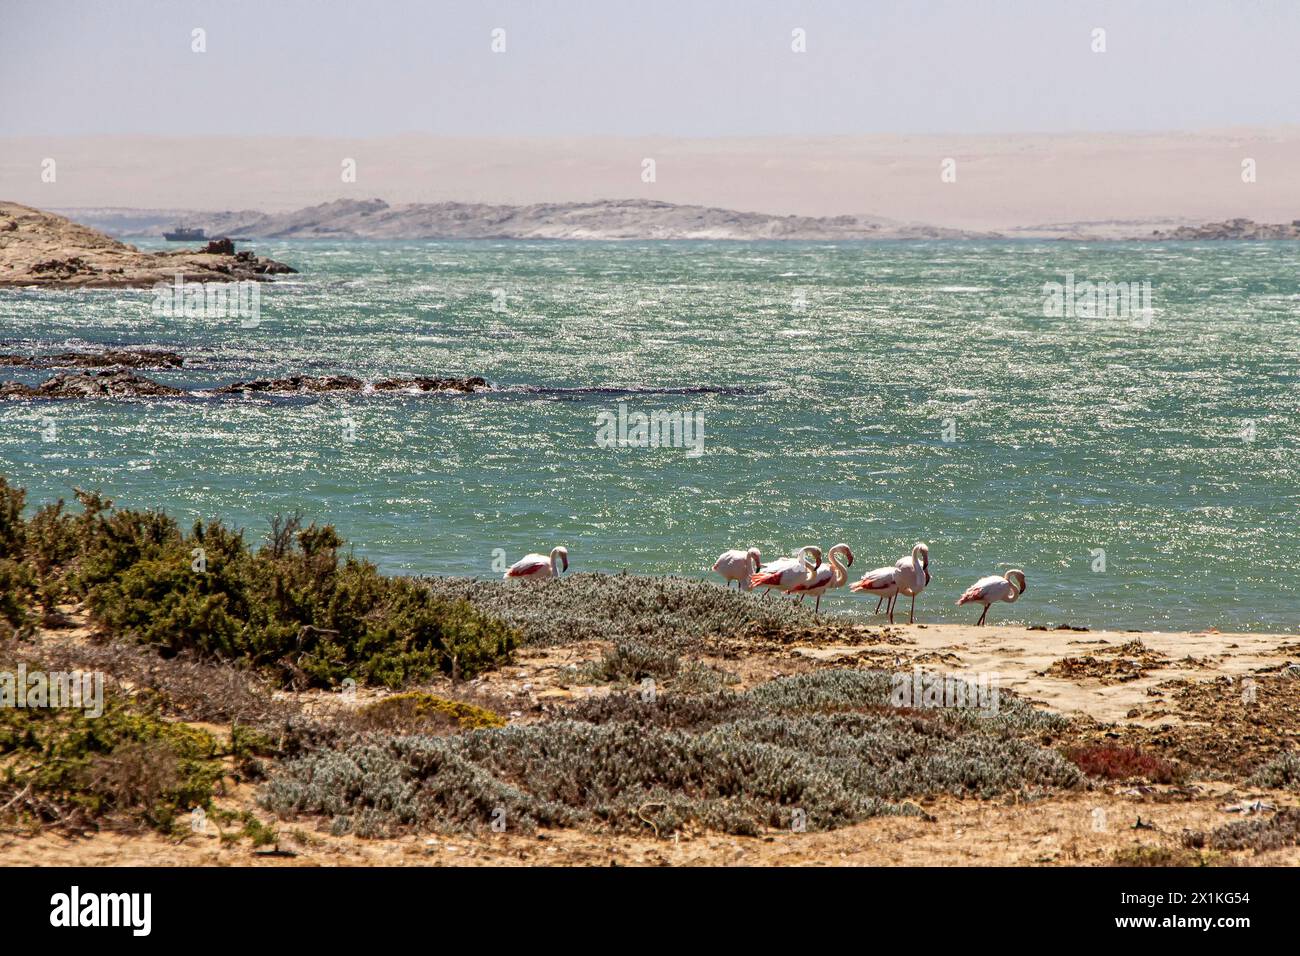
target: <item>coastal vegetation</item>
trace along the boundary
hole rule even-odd
[[[0,673],[92,671],[105,675],[102,715],[55,707],[0,707],[0,827],[17,832],[161,831],[175,842],[194,842],[196,820],[215,829],[220,847],[285,856],[284,838],[305,849],[339,836],[400,840],[415,834],[462,838],[573,829],[589,838],[747,836],[837,830],[880,816],[937,823],[948,800],[1010,809],[1078,799],[1077,814],[1123,791],[1149,802],[1186,800],[1192,780],[1221,779],[1242,787],[1295,790],[1298,765],[1281,732],[1254,739],[1244,730],[1229,761],[1211,725],[1146,730],[1051,713],[1002,688],[995,708],[969,694],[970,705],[901,706],[892,694],[897,674],[925,660],[901,630],[833,616],[814,619],[809,608],[699,580],[580,572],[536,583],[386,576],[352,553],[334,529],[292,516],[273,517],[260,541],[215,519],[183,527],[160,510],[117,508],[99,492],[78,491],[76,503],[29,504],[24,491],[0,478]],[[1148,845],[1105,850],[1105,861],[1136,866],[1167,858],[1201,864],[1295,845],[1294,813],[1279,812],[1186,831]],[[1255,720],[1287,705],[1290,671],[1259,675],[1259,711],[1241,713],[1210,684],[1171,683],[1172,701],[1222,720]],[[845,660],[800,655],[809,647],[856,649]]]
[[[41,621],[57,617],[60,601],[83,601],[93,622],[115,639],[141,642],[170,657],[184,651],[269,672],[283,687],[331,687],[345,680],[395,687],[443,673],[466,677],[507,659],[518,641],[514,628],[463,600],[445,599],[412,580],[381,575],[373,564],[343,551],[344,543],[330,525],[303,524],[298,516],[273,518],[266,540],[258,548],[220,521],[196,522],[188,532],[160,511],[119,509],[97,492],[77,492],[82,511],[73,514],[61,501],[40,507],[29,520],[22,516],[25,492],[0,481],[0,625],[21,636]]]

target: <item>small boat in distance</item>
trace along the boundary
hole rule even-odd
[[[206,238],[204,229],[200,228],[193,228],[177,227],[175,230],[169,231],[163,233],[163,237],[169,241],[200,241]]]

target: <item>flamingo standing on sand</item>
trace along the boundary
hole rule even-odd
[[[931,580],[931,576],[928,570],[929,558],[928,545],[918,541],[913,547],[911,555],[900,559],[895,565],[898,593],[911,596],[912,600],[908,623],[914,623],[915,602],[916,596],[922,592]]]
[[[799,549],[796,555],[772,562],[763,570],[752,575],[750,579],[750,587],[775,588],[780,591],[787,592],[796,585],[811,580],[822,563],[822,551],[818,546],[808,545]]]
[[[984,610],[976,625],[984,625],[991,602],[1002,601],[1013,604],[1026,589],[1026,580],[1024,572],[1019,569],[1011,569],[1000,575],[991,575],[980,579],[966,591],[956,603],[958,606],[968,603],[984,603]]]
[[[827,555],[828,560],[826,565],[819,568],[808,581],[795,584],[788,592],[792,594],[798,594],[801,604],[805,596],[816,596],[815,615],[819,614],[820,597],[830,588],[840,588],[846,583],[848,576],[847,568],[852,565],[854,558],[852,551],[847,544],[839,543],[830,548]]]
[[[888,601],[888,611],[890,624],[894,623],[893,614],[895,600],[898,593],[897,570],[892,565],[875,569],[866,573],[860,581],[851,586],[850,591],[861,593],[874,593],[878,595],[878,603],[875,613],[879,613],[883,602]]]
[[[720,574],[727,582],[736,581],[738,589],[749,589],[751,575],[761,569],[761,556],[758,548],[752,547],[746,551],[738,550],[729,550],[722,553],[713,565],[711,570]]]
[[[527,554],[508,569],[504,574],[505,579],[541,580],[560,576],[561,570],[557,563],[562,562],[564,571],[568,570],[569,565],[567,548],[558,545],[550,553],[549,557],[536,553]]]

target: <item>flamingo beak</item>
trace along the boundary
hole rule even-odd
[[[569,563],[567,555],[561,555],[563,567],[563,571],[567,572],[569,568]]]

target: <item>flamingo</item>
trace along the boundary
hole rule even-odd
[[[928,545],[918,541],[913,547],[911,555],[900,559],[895,565],[898,593],[911,596],[912,600],[908,623],[914,623],[915,600],[917,595],[921,593],[930,582],[931,576],[928,570],[929,556]]]
[[[1014,603],[1026,589],[1026,580],[1024,572],[1019,569],[1011,569],[1000,575],[991,575],[980,579],[966,591],[956,603],[958,606],[968,603],[984,603],[984,610],[976,625],[984,625],[989,608],[994,601]]]
[[[713,565],[711,570],[718,573],[729,582],[737,581],[737,588],[750,589],[749,580],[752,573],[761,570],[761,559],[759,549],[751,546],[747,551],[737,550],[729,550],[722,553]]]
[[[875,613],[879,613],[882,602],[889,601],[888,608],[890,624],[894,623],[893,616],[894,601],[898,593],[897,570],[892,565],[875,569],[866,573],[860,581],[851,586],[850,590],[854,592],[876,593],[878,597],[878,604]]]
[[[561,574],[561,570],[557,565],[557,560],[563,563],[563,571],[567,571],[569,566],[567,548],[558,545],[550,553],[549,557],[536,553],[527,554],[508,569],[504,574],[505,579],[518,578],[528,580],[540,580],[557,577]]]
[[[813,576],[822,564],[822,551],[817,546],[810,545],[801,547],[794,556],[783,558],[769,564],[764,570],[754,573],[750,579],[750,587],[762,587],[787,592],[797,584],[811,580]]]
[[[798,593],[801,604],[805,596],[816,596],[815,615],[819,614],[820,597],[830,588],[841,588],[847,581],[848,575],[847,568],[852,565],[854,558],[852,551],[847,544],[841,543],[829,548],[827,564],[819,568],[808,581],[797,583],[790,589],[790,593]]]

